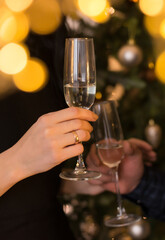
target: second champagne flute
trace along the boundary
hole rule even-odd
[[[93,39],[91,38],[67,38],[65,42],[64,68],[64,93],[66,102],[70,108],[73,106],[89,109],[93,104],[95,99],[96,87],[96,76],[95,57]],[[61,178],[69,180],[82,180],[95,179],[100,177],[101,175],[100,173],[93,171],[87,171],[82,155],[79,155],[78,158],[75,169],[74,170],[68,169],[63,171],[60,175]]]
[[[94,124],[94,132],[98,156],[103,163],[110,168],[110,174],[114,175],[115,191],[116,189],[118,207],[117,208],[117,216],[112,217],[105,221],[105,225],[111,227],[117,227],[126,226],[138,221],[142,218],[134,214],[127,214],[124,207],[122,205],[122,199],[120,194],[118,174],[118,167],[124,156],[123,141],[123,135],[119,117],[118,112],[116,106],[116,102],[113,100],[109,101],[106,101],[98,103],[94,105],[93,110],[99,117],[97,121]]]

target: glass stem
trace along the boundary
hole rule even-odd
[[[83,159],[83,155],[81,153],[78,157],[75,169],[76,173],[79,174],[80,173],[81,174],[82,172],[83,174],[86,169],[85,164]]]
[[[117,209],[118,213],[118,217],[121,217],[125,215],[125,210],[122,206],[122,198],[120,192],[119,183],[118,168],[119,167],[115,168],[115,185],[117,198],[117,202],[118,206]]]

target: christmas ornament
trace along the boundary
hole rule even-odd
[[[137,66],[142,61],[143,53],[142,55],[142,51],[136,44],[135,46],[134,40],[130,39],[132,40],[129,40],[128,44],[123,46],[119,49],[118,56],[119,60],[122,64],[122,65],[126,67],[130,67]]]
[[[128,69],[126,68],[118,61],[119,60],[114,57],[110,55],[109,57],[108,55],[108,71],[112,71],[119,72],[125,71]]]
[[[157,148],[159,145],[161,141],[162,135],[162,130],[158,124],[155,124],[154,120],[152,119],[150,119],[148,124],[145,129],[145,134],[147,141],[154,147],[152,148]]]
[[[63,210],[65,214],[69,216],[70,215],[73,213],[74,209],[72,205],[68,203],[69,204],[63,204]]]
[[[112,100],[110,99],[116,100],[120,100],[123,96],[125,92],[125,90],[123,86],[124,85],[122,85],[118,83],[118,85],[117,83],[114,87],[109,85],[106,87],[107,100]]]
[[[136,240],[140,240],[144,239],[148,237],[150,233],[150,226],[148,222],[143,220],[141,220],[141,221],[131,225],[128,228],[128,232],[133,239]]]
[[[80,229],[85,240],[91,240],[97,235],[99,228],[98,226],[91,215],[87,215],[84,220],[84,221],[80,223]]]

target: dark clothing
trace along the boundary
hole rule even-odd
[[[60,165],[47,172],[36,175],[23,180],[7,191],[0,199],[0,240],[65,240],[63,239],[75,240],[68,226],[67,220],[57,199],[57,194],[59,189],[60,181],[59,175],[61,167]],[[39,36],[32,34],[27,40],[31,53],[31,55],[42,59],[47,65],[49,69],[49,81],[46,87],[42,90],[36,93],[26,93],[18,91],[15,93],[0,101],[0,135],[1,139],[0,144],[0,150],[1,152],[7,149],[17,142],[18,140],[40,116],[46,113],[58,110],[66,107],[66,106],[63,94],[62,81],[63,55],[65,32],[64,27],[61,27],[57,32],[47,36]]]
[[[140,183],[133,192],[125,196],[132,201],[133,201],[140,205],[143,209],[146,216],[156,218],[165,221],[165,173],[162,173],[158,171],[153,170],[152,168],[146,167],[145,170],[143,177]]]

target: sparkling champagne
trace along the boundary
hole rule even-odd
[[[121,161],[124,155],[123,146],[119,144],[109,144],[107,145],[103,143],[96,145],[98,150],[98,154],[100,158],[100,159],[104,164],[110,168],[117,167]]]
[[[88,109],[93,105],[95,98],[96,89],[96,85],[94,84],[88,84],[84,83],[79,84],[76,83],[72,84],[68,84],[64,85],[64,89],[65,99],[69,107],[73,106],[78,107],[82,107]]]

